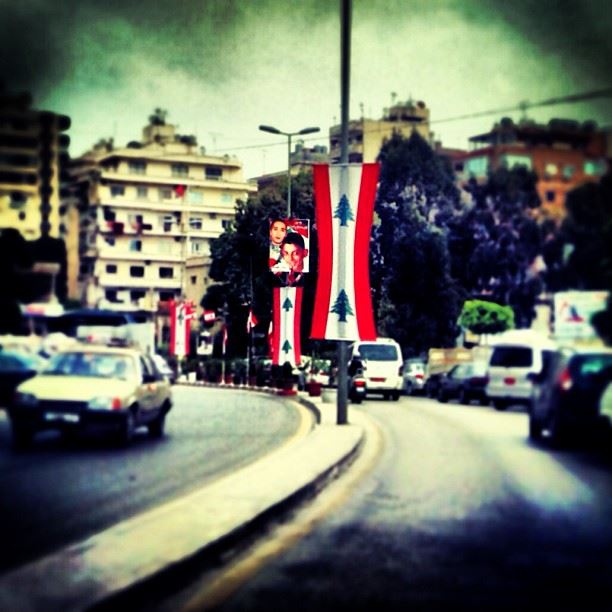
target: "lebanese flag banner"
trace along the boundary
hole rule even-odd
[[[319,253],[318,276],[311,332],[311,338],[338,340],[374,340],[377,336],[372,307],[369,274],[369,243],[379,171],[379,163],[337,165],[315,164],[313,170],[316,221]]]
[[[300,325],[301,317],[302,287],[273,287],[273,308],[271,354],[273,365],[281,365],[287,362],[294,366],[299,364],[301,360]]]
[[[169,305],[170,323],[170,343],[169,350],[170,354],[181,357],[189,354],[190,321],[195,315],[193,304],[190,302],[180,302],[170,301]]]

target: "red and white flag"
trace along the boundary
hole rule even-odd
[[[246,325],[247,333],[250,333],[253,327],[255,327],[258,323],[258,321],[251,309],[249,312]]]
[[[170,354],[181,357],[189,354],[190,341],[189,343],[191,325],[190,322],[195,316],[194,305],[190,302],[179,302],[172,301],[169,303],[170,325],[170,343],[169,350]]]
[[[311,338],[339,340],[374,340],[377,336],[373,314],[369,276],[369,243],[379,170],[379,163],[333,165],[315,164],[313,170],[316,221],[319,252],[317,285],[311,332]]]
[[[274,287],[273,292],[273,311],[271,352],[272,364],[281,365],[287,362],[294,366],[300,363],[301,359],[300,325],[301,315],[302,287]]]

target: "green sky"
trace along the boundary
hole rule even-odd
[[[340,54],[339,2],[335,0],[143,0],[136,2],[125,0],[0,0],[0,77],[9,91],[30,90],[36,106],[68,114],[72,118],[71,153],[75,157],[100,138],[113,136],[120,145],[137,138],[155,106],[169,110],[168,121],[178,124],[180,133],[195,134],[208,151],[234,153],[244,160],[247,177],[286,168],[286,141],[257,131],[262,122],[288,131],[314,125],[322,128],[323,138],[309,142],[327,144],[327,130],[340,118]],[[431,108],[432,127],[444,145],[466,147],[469,136],[489,130],[496,116],[436,124],[441,119],[612,86],[612,17],[606,0],[575,1],[515,0],[353,0],[350,116],[379,118],[392,99],[421,99]],[[533,110],[528,115],[542,122],[554,117],[596,120],[600,126],[612,125],[611,98]]]

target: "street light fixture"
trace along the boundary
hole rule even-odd
[[[317,127],[310,127],[304,128],[296,132],[284,132],[274,127],[265,125],[260,125],[259,130],[270,133],[286,136],[288,139],[288,151],[287,188],[287,218],[290,218],[291,214],[291,140],[292,136],[304,135],[319,132],[321,128]]]

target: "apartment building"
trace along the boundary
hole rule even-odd
[[[0,93],[0,231],[9,228],[16,229],[29,242],[39,241],[33,247],[33,256],[44,258],[35,262],[31,274],[51,275],[50,286],[55,286],[60,294],[75,297],[77,290],[78,260],[78,247],[76,240],[79,214],[68,205],[68,191],[69,137],[65,132],[69,129],[71,122],[68,116],[33,108],[31,96],[27,93],[19,94]],[[48,244],[42,244],[39,239],[47,237],[63,240],[66,251],[66,261],[63,255],[58,259],[59,243],[54,243],[49,253]],[[59,270],[51,274],[50,269]]]
[[[80,211],[80,228],[79,237],[81,261],[79,279],[83,301],[89,306],[100,306],[108,303],[131,305],[157,312],[160,303],[175,299],[191,299],[197,306],[209,282],[210,240],[219,236],[234,217],[236,199],[244,199],[257,188],[244,180],[241,162],[230,156],[210,156],[197,146],[194,136],[182,136],[176,133],[176,126],[152,118],[143,131],[142,140],[131,142],[124,148],[115,148],[112,142],[103,141],[76,161],[72,169],[74,188]]]
[[[364,118],[349,121],[348,132],[348,155],[350,163],[366,163],[375,161],[385,140],[389,139],[395,131],[408,139],[415,129],[425,140],[433,145],[433,134],[430,129],[430,111],[424,102],[409,100],[395,104],[389,108],[384,110],[383,117],[377,120]],[[331,163],[336,163],[340,160],[341,152],[341,124],[330,127],[330,157]]]
[[[462,183],[473,177],[479,180],[485,180],[489,172],[503,166],[523,165],[538,174],[537,190],[542,202],[542,208],[547,217],[559,221],[565,215],[565,199],[567,192],[586,182],[598,181],[608,170],[611,157],[610,148],[610,133],[600,129],[592,122],[581,123],[565,119],[553,119],[544,125],[526,119],[516,123],[505,117],[488,132],[469,138],[470,150],[463,155],[462,168],[457,175]]]

